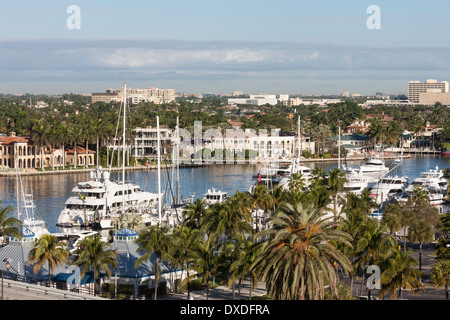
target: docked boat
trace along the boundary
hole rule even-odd
[[[404,195],[396,200],[401,201],[406,201],[413,193],[415,188],[422,188],[427,191],[430,202],[433,205],[440,205],[446,203],[447,201],[446,197],[448,185],[448,180],[444,176],[444,172],[437,167],[431,170],[422,172],[418,178],[414,179],[412,183],[405,189],[405,195]]]
[[[66,201],[65,206],[58,218],[56,225],[62,227],[77,227],[86,226],[99,220],[101,229],[112,228],[114,219],[125,213],[133,212],[144,215],[156,209],[158,202],[158,194],[142,191],[138,185],[121,181],[110,181],[110,172],[99,169],[90,172],[90,181],[80,182],[71,191],[76,195],[71,197]]]
[[[205,194],[203,199],[204,199],[208,206],[215,204],[219,204],[227,200],[227,193],[217,189],[212,188],[214,189],[208,189],[208,190]]]
[[[376,183],[375,183],[371,189],[371,196],[375,198],[378,204],[382,204],[385,202],[394,198],[394,196],[404,193],[406,187],[408,183],[408,179],[405,177],[401,177],[395,176],[391,177],[387,176],[382,178]]]
[[[346,173],[346,177],[347,181],[344,184],[343,188],[345,192],[349,192],[357,194],[361,194],[363,190],[367,188],[371,188],[378,180],[378,179],[369,175],[363,174],[362,171],[357,172],[353,170]]]
[[[363,166],[362,164],[359,168],[352,168],[344,166],[343,167],[344,171],[350,172],[351,171],[355,171],[360,172],[363,174],[368,174],[374,176],[381,176],[387,173],[390,169],[386,166],[384,161],[381,157],[377,156],[371,156],[366,162]]]

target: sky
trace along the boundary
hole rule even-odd
[[[44,93],[48,94],[104,92],[107,88],[119,88],[125,81],[128,87],[137,88],[153,87],[174,89],[178,92],[191,93],[229,93],[240,90],[245,93],[294,94],[339,94],[344,91],[363,94],[382,92],[386,94],[407,93],[407,81],[433,79],[449,82],[450,50],[448,30],[449,0],[422,1],[410,0],[383,1],[341,0],[296,1],[292,0],[265,1],[243,0],[168,0],[164,1],[44,0],[16,0],[0,4],[0,93]],[[373,5],[379,7],[379,15],[367,9]],[[370,29],[367,22],[378,25],[378,29]],[[80,11],[70,10],[74,4]]]

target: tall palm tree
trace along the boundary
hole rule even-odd
[[[258,212],[257,209],[262,209],[264,212],[264,217],[268,211],[274,207],[275,201],[273,195],[271,195],[266,185],[262,185],[260,184],[255,187],[253,191],[249,196],[249,200],[251,205],[252,212]],[[260,228],[259,227],[258,222],[258,217],[256,217],[256,229]],[[252,225],[253,227],[253,220]]]
[[[345,182],[347,181],[345,173],[341,170],[341,169],[337,168],[332,170],[328,173],[328,187],[331,192],[331,196],[333,197],[333,207],[334,211],[335,219],[338,219],[340,214],[338,214],[337,209],[338,198],[340,193],[343,192]]]
[[[83,129],[79,126],[76,124],[72,124],[69,128],[69,134],[71,142],[72,142],[74,155],[74,165],[75,169],[77,167],[78,159],[77,151],[78,145],[82,140],[83,134]]]
[[[434,237],[434,233],[433,228],[429,223],[421,219],[413,221],[409,228],[409,233],[408,237],[410,241],[419,243],[419,271],[422,271],[422,247],[424,242],[432,241]]]
[[[154,266],[155,282],[155,292],[154,299],[157,300],[157,290],[161,272],[160,268],[160,263],[162,263],[163,259],[168,259],[175,260],[170,254],[173,241],[168,232],[169,231],[167,227],[161,227],[158,223],[157,225],[151,226],[148,231],[144,231],[140,233],[138,238],[136,242],[139,246],[138,251],[144,253],[141,257],[137,259],[135,263],[135,267],[138,267],[146,261],[151,259],[154,254],[155,260]]]
[[[438,260],[436,264],[433,267],[431,271],[430,279],[433,284],[438,288],[440,287],[444,287],[445,289],[445,294],[446,300],[449,300],[449,294],[448,285],[450,282],[450,261],[448,260]]]
[[[192,252],[191,256],[193,260],[193,269],[197,272],[197,276],[201,279],[203,283],[206,283],[207,289],[207,300],[209,300],[210,286],[210,282],[211,278],[215,276],[219,267],[219,262],[221,258],[219,252],[212,241],[209,239],[201,241],[194,251]]]
[[[36,121],[33,126],[32,130],[31,135],[33,142],[33,143],[36,147],[40,148],[41,158],[41,168],[43,172],[44,170],[44,159],[45,147],[47,147],[49,143],[49,130],[45,123],[42,121]]]
[[[185,269],[187,273],[187,276],[184,281],[186,282],[187,286],[187,291],[188,299],[190,299],[190,288],[189,284],[190,280],[190,270],[192,263],[192,254],[199,246],[203,240],[202,235],[199,229],[193,229],[188,227],[184,225],[180,225],[174,232],[173,236],[174,242],[172,248],[172,257],[174,257],[177,263],[183,268],[182,271]]]
[[[239,300],[240,296],[241,280],[242,280],[248,277],[250,278],[250,285],[249,298],[251,301],[252,294],[252,290],[253,286],[257,283],[258,275],[255,268],[254,263],[260,254],[260,244],[255,242],[252,236],[248,237],[241,236],[236,239],[236,241],[231,243],[233,250],[236,254],[235,260],[231,263],[230,268],[231,275],[228,282],[229,285],[233,283],[237,280],[239,280]]]
[[[192,228],[199,228],[200,226],[200,220],[205,216],[207,211],[206,204],[205,200],[203,199],[198,198],[194,202],[189,204],[186,208],[183,213],[184,217],[184,223],[187,227]]]
[[[20,231],[21,221],[9,215],[13,210],[13,208],[9,206],[4,208],[2,206],[2,199],[0,199],[0,233],[4,238],[5,234],[7,236],[11,236],[19,238],[22,236]]]
[[[86,272],[93,271],[94,288],[94,296],[96,292],[95,287],[97,285],[97,279],[99,279],[100,273],[105,273],[109,279],[111,276],[111,267],[118,269],[117,260],[117,255],[113,247],[107,242],[102,241],[100,235],[96,235],[87,237],[81,240],[77,246],[75,258],[72,263],[78,266],[82,266],[80,275],[82,279],[86,273]]]
[[[201,230],[207,234],[217,239],[221,236],[224,236],[226,242],[231,240],[235,235],[247,232],[251,232],[251,227],[249,223],[250,217],[238,209],[237,202],[230,199],[225,202],[213,205],[208,209],[206,215],[201,220]]]
[[[395,247],[396,243],[395,239],[385,232],[384,226],[380,225],[374,219],[366,219],[361,226],[361,233],[360,238],[356,245],[356,250],[357,252],[355,262],[355,266],[365,271],[367,265],[368,266],[374,264],[393,248]],[[362,285],[364,281],[361,281],[361,288],[362,290]]]
[[[300,173],[294,173],[289,177],[288,182],[288,188],[290,192],[293,192],[298,193],[302,191],[305,186],[305,180]]]
[[[30,265],[34,263],[33,267],[33,271],[36,275],[42,267],[47,263],[48,265],[48,280],[51,281],[51,275],[57,265],[62,264],[66,262],[69,255],[66,244],[58,240],[58,238],[49,234],[45,234],[38,239],[33,248],[29,251],[28,260],[27,264]]]
[[[414,292],[418,289],[424,290],[423,284],[418,279],[422,274],[420,271],[413,269],[417,262],[411,255],[411,251],[392,250],[389,256],[384,261],[380,263],[380,269],[383,270],[381,274],[381,283],[382,287],[379,293],[379,297],[383,297],[389,292],[391,299],[397,299],[395,294],[398,289],[398,298],[401,298],[403,289],[408,289]]]
[[[334,264],[339,265],[346,274],[352,268],[348,259],[336,246],[337,243],[343,243],[350,246],[350,235],[340,230],[340,223],[323,217],[321,211],[311,206],[304,209],[300,202],[294,205],[286,203],[279,207],[269,222],[274,226],[264,232],[269,238],[262,244],[262,254],[256,259],[254,266],[258,266],[259,273],[273,299],[323,299],[325,287],[328,284],[332,290],[336,292],[338,277]]]

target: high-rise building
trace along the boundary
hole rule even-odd
[[[415,103],[419,103],[420,99],[420,93],[445,93],[449,92],[448,89],[448,82],[446,81],[438,82],[434,79],[429,79],[424,82],[416,81],[410,81],[408,84],[408,101]]]
[[[153,102],[157,104],[173,102],[175,99],[175,89],[161,89],[150,87],[146,89],[137,89],[127,88],[127,101],[133,104],[137,104],[141,102]],[[92,102],[102,101],[108,103],[112,101],[116,101],[123,102],[123,88],[119,89],[109,89],[104,93],[92,93]]]

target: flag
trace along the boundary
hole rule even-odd
[[[259,172],[258,183],[261,183],[261,175]]]
[[[84,201],[85,200],[85,196],[83,196],[83,195],[79,193],[79,197]]]

